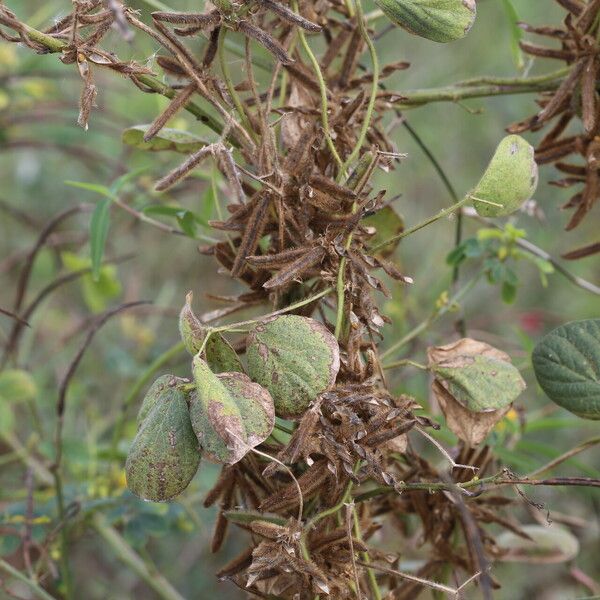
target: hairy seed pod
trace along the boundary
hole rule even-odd
[[[470,30],[474,22],[476,14],[476,7],[475,0],[374,0],[388,18],[393,22],[414,34],[436,42],[445,43],[463,38]]]

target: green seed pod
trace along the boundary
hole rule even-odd
[[[433,41],[444,43],[461,39],[468,33],[474,22],[476,14],[476,7],[475,0],[375,0],[376,3],[389,19],[409,32]]]
[[[568,323],[555,329],[545,336],[536,346],[532,355],[532,361],[536,377],[540,385],[549,398],[557,404],[582,418],[600,421],[600,319],[590,319]]]
[[[126,463],[126,472],[127,484],[132,493],[143,499],[158,502],[170,500],[185,490],[197,471],[201,456],[198,442],[191,425],[189,411],[184,393],[174,388],[169,388],[166,394],[159,395],[153,406],[146,414],[129,451]]]
[[[469,194],[473,199],[475,209],[479,215],[487,217],[507,216],[519,209],[524,203],[532,197],[536,189],[538,181],[538,168],[534,158],[534,148],[525,140],[521,137],[516,135],[509,135],[501,141],[484,174],[474,190]]]
[[[290,418],[300,418],[318,395],[329,388],[335,381],[340,366],[339,347],[336,339],[324,325],[310,318],[293,315],[284,315],[257,326],[248,336],[247,349],[248,371],[251,378],[268,389],[274,399],[276,414],[281,417]]]
[[[201,347],[206,335],[206,329],[194,313],[191,306],[193,298],[193,294],[190,290],[186,296],[186,301],[180,313],[179,320],[179,327],[180,335],[188,352],[193,355],[197,354]]]
[[[208,459],[218,463],[233,464],[239,461],[252,448],[263,442],[273,431],[275,414],[273,401],[268,391],[258,384],[253,382],[243,373],[235,372],[216,375],[212,372],[207,363],[197,355],[193,359],[192,368],[197,391],[190,396],[190,414],[192,426],[205,455]]]

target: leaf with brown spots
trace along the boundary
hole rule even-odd
[[[270,435],[273,428],[275,415],[273,401],[268,391],[242,373],[234,372],[215,375],[205,361],[197,355],[193,359],[192,368],[197,391],[190,396],[190,414],[193,429],[207,458],[217,463],[234,464],[243,458],[250,450],[264,441]]]
[[[127,485],[133,493],[143,499],[158,502],[167,501],[181,494],[187,487],[197,471],[201,457],[199,445],[191,425],[185,394],[172,386],[159,392],[148,412],[143,414],[143,420],[128,454],[126,466]]]

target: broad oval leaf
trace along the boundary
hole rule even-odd
[[[137,125],[125,130],[122,135],[122,141],[126,144],[142,150],[157,151],[161,151],[170,150],[182,153],[190,153],[195,152],[209,143],[195,134],[180,130],[168,128],[162,128],[153,138],[148,141],[144,141],[144,136],[151,125]]]
[[[211,370],[215,373],[238,372],[243,373],[244,369],[239,357],[231,345],[219,332],[211,334],[206,344],[205,350],[206,360]]]
[[[137,423],[139,428],[147,416],[158,403],[172,400],[178,397],[182,392],[176,387],[186,381],[174,375],[169,374],[165,374],[156,379],[146,393],[137,416]]]
[[[268,438],[274,427],[275,414],[273,401],[268,391],[260,385],[251,381],[245,374],[237,372],[214,374],[208,365],[200,356],[196,355],[193,360],[192,367],[197,390],[190,395],[190,415],[193,428],[204,454],[208,459],[218,463],[235,464],[253,448]]]
[[[568,323],[550,332],[536,346],[532,355],[532,361],[537,380],[544,391],[552,401],[582,418],[600,420],[600,319],[591,319]]]
[[[480,216],[491,217],[507,216],[519,209],[523,204],[532,197],[537,187],[538,179],[538,168],[534,158],[534,149],[528,142],[518,135],[508,135],[500,142],[487,168],[478,184],[470,194],[475,209]]]
[[[520,394],[525,389],[526,385],[517,368],[512,365],[509,356],[487,344],[468,338],[464,338],[452,344],[428,349],[429,367],[438,383],[452,395],[463,407],[473,412],[485,412],[501,409],[510,405]]]
[[[334,384],[340,365],[339,347],[336,339],[324,325],[311,318],[294,315],[284,315],[257,326],[248,336],[247,349],[248,371],[251,378],[268,389],[273,398],[277,415],[286,418],[300,418],[318,395]]]
[[[476,16],[476,7],[475,0],[375,0],[376,3],[390,20],[410,32],[421,37],[438,42],[445,43],[463,38],[470,31]]]
[[[136,495],[145,500],[160,502],[169,500],[182,493],[187,487],[197,471],[201,457],[199,445],[191,425],[187,402],[184,393],[171,387],[171,392],[160,396],[154,405],[145,416],[129,451],[126,463],[126,475],[128,488]]]
[[[532,539],[526,539],[510,531],[504,532],[497,538],[497,545],[504,553],[498,559],[505,562],[514,562],[536,564],[550,564],[564,562],[571,560],[579,554],[579,543],[576,537],[566,529],[553,524],[552,526],[530,525],[519,527],[523,532]]]

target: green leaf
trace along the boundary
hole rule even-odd
[[[500,550],[505,552],[497,558],[502,561],[535,564],[551,564],[569,561],[575,558],[579,552],[579,543],[576,537],[566,529],[556,524],[550,526],[534,525],[527,525],[519,527],[530,539],[524,538],[511,531],[506,531],[499,535],[496,542]]]
[[[111,185],[109,191],[113,196],[117,196],[124,186],[142,173],[148,170],[148,167],[142,167],[124,174],[117,178]]]
[[[186,296],[186,301],[179,315],[179,330],[181,338],[186,348],[190,354],[195,355],[199,352],[206,336],[206,329],[194,313],[192,308],[193,294],[190,290]]]
[[[502,299],[505,303],[510,304],[514,303],[517,295],[517,286],[510,282],[505,280],[502,285],[502,291],[501,289]]]
[[[206,344],[205,350],[206,356],[206,360],[210,368],[214,373],[233,372],[244,372],[243,366],[238,356],[235,351],[226,339],[218,332],[211,334]]]
[[[273,429],[275,416],[273,401],[268,391],[258,384],[253,382],[244,374],[235,372],[215,375],[204,360],[197,354],[192,361],[192,368],[197,391],[190,396],[190,413],[192,425],[205,455],[214,462],[226,464],[233,464],[239,461],[253,448],[268,438]]]
[[[549,398],[562,407],[583,418],[596,420],[600,419],[600,319],[591,319],[568,323],[550,332],[536,346],[532,355],[533,366],[538,382]]]
[[[99,194],[105,197],[110,199],[114,199],[114,195],[109,188],[103,185],[90,183],[86,182],[81,182],[68,180],[63,183],[69,186],[94,192]]]
[[[463,38],[470,30],[474,22],[476,14],[476,7],[475,0],[375,0],[376,4],[392,22],[411,33],[436,42],[445,43]]]
[[[127,485],[134,494],[145,500],[160,502],[169,500],[182,493],[187,487],[197,471],[201,455],[197,439],[192,428],[185,395],[175,388],[169,388],[166,393],[159,396],[144,417],[127,457],[126,468]]]
[[[186,381],[171,374],[166,374],[157,378],[148,390],[143,400],[137,416],[137,423],[140,428],[144,421],[151,411],[161,402],[168,402],[177,399],[182,392],[176,387]]]
[[[504,8],[508,18],[510,26],[511,42],[511,51],[515,65],[519,70],[523,70],[524,66],[523,54],[520,47],[520,42],[523,37],[523,30],[518,26],[519,18],[513,4],[512,0],[502,0]]]
[[[37,394],[37,386],[31,375],[26,371],[18,369],[8,369],[0,372],[0,401],[17,402],[34,399]]]
[[[92,268],[92,277],[95,282],[99,280],[102,261],[110,223],[110,207],[113,200],[107,199],[98,202],[92,214],[90,222],[90,248]]]
[[[300,418],[318,395],[334,384],[340,366],[339,347],[336,339],[323,324],[309,318],[293,315],[284,315],[257,326],[248,336],[247,349],[248,371],[251,378],[267,388],[273,397],[277,415],[286,418]]]
[[[405,227],[403,218],[389,205],[383,208],[374,214],[363,219],[361,224],[366,227],[373,228],[375,231],[374,235],[370,238],[369,245],[375,247],[395,236],[403,232]],[[399,243],[400,239],[381,248],[376,254],[385,257],[392,255]]]
[[[464,338],[452,344],[428,349],[429,367],[436,380],[457,402],[470,411],[477,412],[486,412],[504,408],[510,405],[520,394],[525,389],[526,385],[517,368],[513,366],[508,355],[487,344],[468,338]]]
[[[125,130],[122,135],[122,141],[126,144],[143,150],[160,151],[171,150],[182,153],[192,153],[211,143],[194,134],[181,130],[166,128],[161,129],[150,141],[144,141],[144,135],[151,125],[137,125]]]
[[[470,194],[474,201],[474,206],[478,214],[487,217],[507,216],[519,209],[523,203],[531,198],[536,190],[538,179],[538,169],[534,157],[534,149],[526,140],[516,135],[508,135],[500,142],[483,176],[475,188]]]

